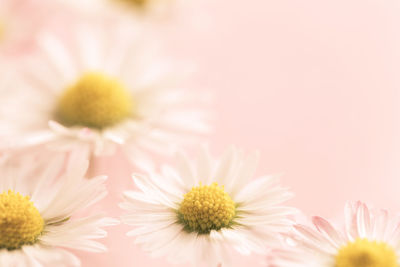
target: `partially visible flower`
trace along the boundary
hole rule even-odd
[[[291,194],[284,188],[280,186],[277,177],[267,176],[251,181],[258,162],[258,153],[253,153],[246,157],[237,149],[231,148],[218,160],[213,159],[207,151],[203,151],[195,162],[190,162],[187,157],[182,154],[178,155],[178,164],[176,169],[169,166],[163,166],[160,173],[151,172],[147,175],[134,174],[133,179],[140,191],[127,191],[124,195],[126,201],[119,206],[129,212],[122,217],[123,222],[136,227],[126,235],[136,237],[136,243],[153,256],[165,256],[171,261],[177,263],[184,262],[215,267],[219,264],[223,266],[230,266],[231,253],[235,250],[243,254],[257,253],[264,254],[270,246],[280,242],[279,233],[290,230],[291,222],[286,216],[296,212],[293,208],[282,206],[282,202],[291,198]]]
[[[63,43],[58,39],[48,35],[42,35],[39,39],[39,55],[27,63],[8,87],[13,88],[1,97],[0,114],[2,118],[0,125],[8,144],[46,144],[58,150],[71,150],[78,148],[90,155],[112,154],[118,147],[129,155],[135,164],[149,166],[152,161],[147,155],[146,151],[169,153],[174,150],[177,143],[181,144],[192,138],[192,133],[205,132],[209,129],[205,122],[205,113],[195,106],[200,101],[196,94],[178,87],[176,74],[171,74],[171,66],[157,60],[153,50],[147,48],[138,39],[138,34],[134,31],[121,26],[110,30],[82,26],[69,42]]]
[[[141,18],[157,18],[168,17],[179,6],[184,4],[188,1],[178,0],[57,0],[57,1],[79,9],[87,14],[100,14],[103,16],[112,17],[116,18],[118,16],[127,18],[129,17],[138,19]]]
[[[162,15],[160,14],[165,14],[172,11],[174,9],[174,5],[175,5],[182,0],[105,0],[107,1],[114,2],[114,4],[118,4],[122,6],[120,7],[125,7],[130,8],[138,13],[146,13],[157,14]]]
[[[400,223],[397,221],[390,221],[387,210],[371,210],[363,202],[347,203],[345,210],[345,229],[341,231],[324,219],[320,217],[313,217],[313,221],[314,227],[298,224],[294,226],[294,232],[290,239],[293,242],[289,249],[275,251],[275,255],[270,260],[269,267],[301,267],[305,266],[318,267],[398,267],[400,263]]]
[[[96,215],[83,218],[76,215],[105,196],[106,192],[104,182],[106,177],[97,177],[90,179],[83,178],[88,166],[88,162],[81,162],[71,159],[68,166],[65,166],[64,156],[60,154],[52,159],[43,158],[39,161],[28,156],[22,158],[18,165],[10,164],[7,160],[0,163],[0,266],[38,267],[59,266],[80,266],[80,260],[71,252],[63,248],[93,252],[102,252],[106,250],[105,246],[94,240],[106,236],[106,232],[102,228],[106,226],[116,224],[116,220]]]

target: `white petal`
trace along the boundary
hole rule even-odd
[[[343,244],[345,243],[345,241],[341,234],[327,221],[324,219],[320,217],[315,216],[314,218],[313,216],[313,222],[314,224],[317,228],[327,239],[331,241],[332,245],[338,248]]]

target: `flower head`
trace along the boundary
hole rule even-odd
[[[342,232],[336,228],[326,220],[320,217],[313,217],[314,228],[299,224],[294,226],[294,232],[290,239],[296,244],[287,250],[281,250],[277,252],[271,263],[273,267],[283,266],[286,267],[314,266],[325,267],[394,267],[399,266],[400,262],[400,228],[398,223],[394,224],[389,221],[388,212],[384,210],[371,210],[363,203],[358,202],[354,203],[347,203],[345,211],[345,228]]]
[[[72,150],[78,147],[82,150],[87,150],[90,155],[112,154],[118,147],[130,155],[134,163],[140,165],[151,164],[151,160],[146,155],[145,151],[169,153],[175,149],[176,144],[189,141],[192,133],[206,132],[205,113],[192,105],[198,101],[196,94],[179,88],[176,84],[176,76],[170,72],[170,66],[155,59],[154,51],[145,49],[138,40],[138,34],[130,29],[117,27],[111,31],[103,29],[82,27],[74,37],[71,43],[65,44],[50,35],[42,35],[39,39],[40,54],[31,58],[13,81],[12,90],[2,97],[0,111],[3,119],[0,126],[7,141],[11,139],[19,145],[24,141],[31,140],[30,145],[42,143],[59,150]],[[19,111],[15,113],[15,107],[19,107]]]
[[[160,174],[152,172],[147,176],[143,175],[134,175],[134,180],[140,191],[131,191],[125,192],[125,202],[119,206],[129,212],[121,218],[124,222],[136,228],[127,234],[136,237],[136,242],[154,256],[168,255],[169,260],[176,262],[193,262],[215,267],[220,263],[224,266],[229,266],[229,254],[233,248],[243,254],[256,253],[264,253],[268,247],[279,241],[278,233],[289,230],[291,223],[286,216],[294,213],[294,209],[282,206],[281,203],[289,199],[291,195],[288,191],[280,186],[276,177],[267,176],[251,181],[258,159],[258,154],[254,153],[245,158],[236,148],[231,148],[218,160],[213,160],[207,151],[203,151],[196,162],[190,162],[187,157],[182,154],[178,155],[178,165],[176,169],[164,165]]]
[[[105,196],[106,192],[104,182],[106,177],[96,177],[89,180],[82,178],[87,168],[87,162],[78,162],[72,159],[66,167],[65,165],[64,155],[59,155],[50,160],[42,158],[39,160],[30,156],[15,160],[4,160],[0,166],[0,266],[38,267],[43,266],[81,266],[78,258],[63,248],[69,248],[93,252],[103,252],[107,248],[92,239],[103,238],[106,234],[102,227],[115,224],[115,220],[96,215],[84,218],[76,216],[77,212],[93,204]],[[67,171],[63,172],[64,167]]]

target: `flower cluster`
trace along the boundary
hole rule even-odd
[[[97,240],[107,236],[106,231],[122,223],[132,227],[126,238],[133,237],[136,245],[152,256],[165,258],[174,263],[192,264],[196,266],[223,267],[236,266],[232,256],[236,253],[247,256],[253,253],[264,255],[268,266],[281,267],[301,266],[322,267],[400,267],[400,226],[392,224],[386,211],[372,211],[362,202],[350,203],[346,206],[345,230],[341,231],[319,216],[312,219],[314,227],[298,224],[294,218],[298,210],[283,204],[293,196],[279,181],[279,176],[264,176],[254,179],[259,155],[255,152],[246,155],[236,147],[229,147],[220,158],[213,158],[207,146],[202,146],[196,159],[192,160],[181,149],[200,141],[210,129],[208,112],[205,107],[208,97],[202,92],[181,88],[181,73],[185,71],[164,60],[155,45],[159,40],[156,31],[147,31],[161,20],[166,23],[187,3],[168,0],[0,0],[0,267],[23,267],[82,266],[76,251],[108,253],[105,245]],[[126,158],[135,170],[132,176],[135,189],[117,188],[121,201],[111,198],[107,200],[112,207],[120,207],[121,216],[109,216],[99,203],[108,197],[109,188],[117,181],[109,181],[105,175],[93,175],[96,159],[105,156]],[[176,165],[160,164],[159,159],[167,160],[172,154],[176,155]]]

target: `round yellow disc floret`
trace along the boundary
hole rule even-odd
[[[224,187],[220,187],[216,182],[208,186],[200,184],[200,186],[192,188],[190,192],[186,193],[178,211],[179,221],[184,225],[186,230],[190,232],[197,232],[201,234],[206,234],[213,230],[219,230],[222,228],[229,227],[232,223],[233,219],[235,216],[235,204],[229,195],[225,192]]]
[[[24,245],[32,244],[36,242],[38,237],[42,232],[44,228],[44,221],[37,209],[30,200],[28,196],[24,196],[11,190],[0,194],[0,249],[6,249],[11,250],[20,248]]]
[[[335,267],[398,267],[396,254],[393,248],[387,244],[383,242],[370,241],[366,239],[357,239],[356,241],[350,242],[346,245],[342,247],[336,257],[336,262]]]
[[[77,125],[101,129],[115,124],[121,121],[131,115],[133,104],[131,97],[125,87],[117,80],[100,73],[91,72],[84,75],[73,85],[67,89],[61,97],[57,106],[56,115],[57,119],[62,123],[69,126]]]

